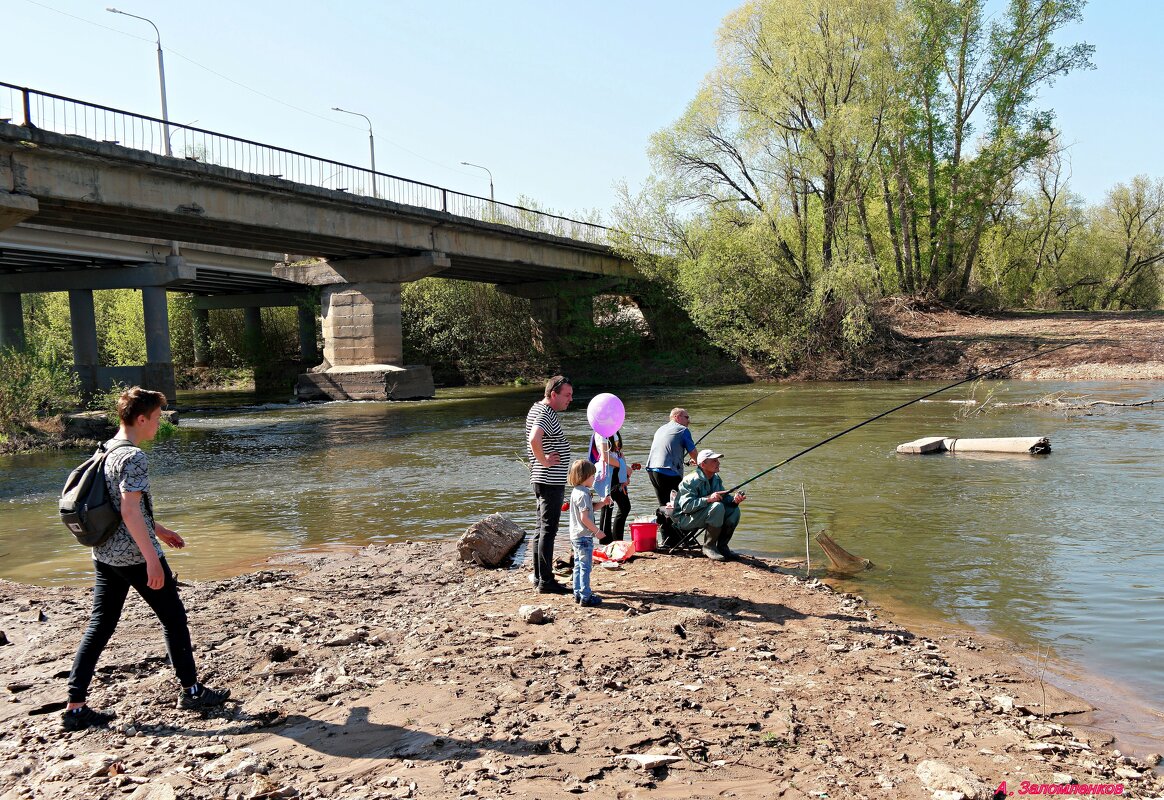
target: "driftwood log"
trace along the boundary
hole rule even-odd
[[[469,526],[458,542],[458,549],[461,561],[470,561],[482,566],[495,567],[501,564],[513,551],[526,535],[524,530],[515,523],[499,514],[494,513]]]

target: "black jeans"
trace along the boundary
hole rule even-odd
[[[84,703],[100,655],[117,627],[130,587],[144,599],[161,622],[171,662],[183,688],[196,683],[197,677],[186,611],[178,593],[177,583],[167,563],[162,560],[166,583],[160,590],[152,590],[147,586],[147,569],[145,563],[122,568],[95,561],[96,576],[93,593],[93,606],[89,625],[80,643],[69,678],[68,689],[68,702]]]
[[[610,495],[615,504],[616,510],[610,506],[605,506],[601,511],[600,528],[607,536],[606,541],[619,541],[624,539],[626,521],[631,505],[628,494],[618,486],[613,486]]]
[[[664,506],[670,502],[670,498],[671,492],[677,490],[682,480],[682,476],[674,476],[653,471],[648,471],[648,476],[655,490],[659,505]]]
[[[539,588],[557,583],[552,571],[554,544],[560,521],[565,490],[565,486],[537,483],[532,484],[534,495],[537,500],[537,527],[533,543],[535,583]]]

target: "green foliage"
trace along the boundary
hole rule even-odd
[[[1051,113],[1035,106],[1041,88],[1074,71],[1090,68],[1091,45],[1058,43],[1062,29],[1080,20],[1084,0],[1010,1],[1002,12],[988,14],[983,0],[753,0],[726,17],[719,32],[719,60],[678,121],[655,134],[649,147],[654,171],[638,193],[622,188],[616,245],[647,275],[671,290],[710,340],[743,358],[781,370],[824,351],[856,357],[880,336],[873,303],[883,293],[901,292],[957,303],[970,300],[1015,305],[1126,307],[1157,302],[1156,239],[1146,223],[1132,260],[1123,259],[1130,219],[1144,221],[1155,197],[1149,187],[1133,186],[1090,213],[1066,185]]]
[[[6,349],[0,352],[0,430],[10,431],[26,426],[38,417],[73,409],[79,402],[79,389],[77,377],[69,367],[68,362],[29,349],[21,351]]]
[[[108,290],[94,292],[94,309],[96,314],[100,363],[107,366],[130,366],[146,363],[146,350],[144,313],[140,290]]]
[[[109,388],[103,391],[99,391],[92,396],[88,403],[89,410],[103,412],[107,421],[116,427],[121,423],[117,410],[117,404],[120,397],[127,387],[121,384],[113,383]]]
[[[210,363],[219,366],[241,367],[276,363],[298,359],[298,315],[295,307],[269,307],[260,309],[261,335],[255,339],[247,335],[244,309],[227,309],[210,312]],[[192,357],[192,349],[186,353]]]
[[[28,348],[38,358],[50,362],[71,363],[73,357],[68,294],[63,292],[56,293],[26,294],[22,296],[25,321],[25,335]]]
[[[529,301],[503,294],[491,285],[435,278],[428,278],[403,286],[401,294],[401,307],[405,362],[431,365],[444,380],[479,382],[510,381],[520,375],[540,372],[530,368],[539,358],[532,345]]]

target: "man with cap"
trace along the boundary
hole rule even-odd
[[[647,465],[648,476],[656,492],[659,505],[664,506],[670,502],[671,492],[677,489],[682,479],[685,456],[695,457],[695,444],[689,430],[690,419],[687,411],[682,408],[675,408],[670,411],[669,422],[658,428],[654,435]]]
[[[684,531],[704,530],[702,552],[707,558],[717,561],[725,561],[733,556],[728,544],[739,522],[740,516],[739,504],[747,498],[742,491],[729,496],[719,475],[721,454],[705,448],[697,453],[695,470],[682,479],[678,489],[673,519],[677,527]]]

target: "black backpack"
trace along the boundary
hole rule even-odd
[[[122,447],[132,446],[131,442],[124,440],[112,440],[99,446],[92,456],[70,473],[60,497],[59,508],[61,519],[80,544],[91,547],[101,545],[116,531],[122,520],[121,514],[113,505],[108,492],[104,470],[106,459],[109,453]]]

